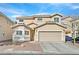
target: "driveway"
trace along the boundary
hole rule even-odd
[[[17,44],[10,44],[6,45],[6,44],[2,46],[0,46],[0,54],[55,54],[53,55],[58,54],[79,54],[79,47],[77,47],[71,43],[69,42],[70,43],[58,42],[24,42],[24,43],[16,45]],[[77,44],[77,46],[78,46],[78,45]]]
[[[45,54],[79,54],[79,48],[74,45],[73,44],[69,42],[70,43],[58,42],[40,42],[41,47],[42,47],[44,55]]]

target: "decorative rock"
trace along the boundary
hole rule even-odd
[[[3,46],[4,44],[5,43],[0,43],[0,46]]]
[[[25,47],[25,45],[23,44],[20,45],[21,47]]]

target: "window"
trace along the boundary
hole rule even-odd
[[[16,31],[16,35],[22,35],[22,31]]]
[[[14,23],[17,24],[17,22]]]
[[[29,35],[29,31],[25,31],[25,35]]]
[[[23,22],[23,19],[20,19],[19,22]]]
[[[40,17],[39,16],[38,21],[42,21],[42,17]]]
[[[76,32],[76,37],[79,37],[79,31],[77,34]]]
[[[55,19],[54,17],[54,22],[59,22],[59,18],[57,16]]]

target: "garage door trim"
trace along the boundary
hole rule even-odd
[[[61,30],[47,30],[41,31],[43,30],[39,31],[38,32],[38,41],[40,41],[39,36],[39,32],[51,32],[51,31],[53,32],[56,31],[54,32],[58,31],[56,32],[60,31],[61,33],[61,37],[62,39],[60,40],[63,40],[63,31]]]

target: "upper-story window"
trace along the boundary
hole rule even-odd
[[[40,17],[39,16],[38,21],[42,21],[42,17]]]
[[[59,18],[57,17],[55,17],[54,20],[54,22],[59,22]]]
[[[23,22],[23,19],[19,19],[19,22]]]
[[[17,24],[17,22],[14,23]]]
[[[16,35],[22,35],[22,31],[16,31]]]

